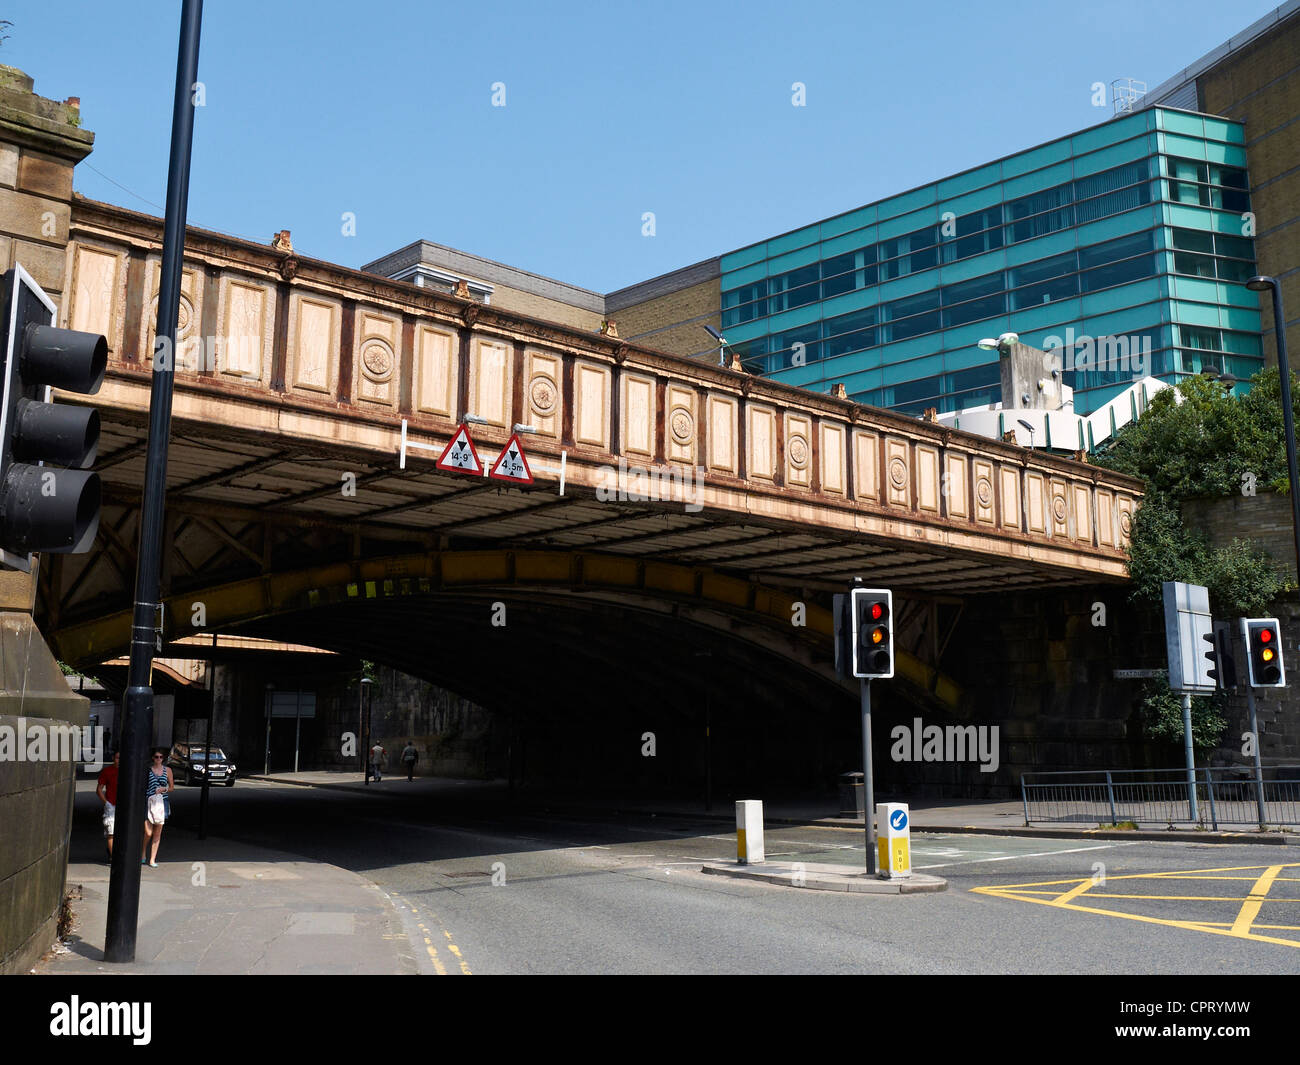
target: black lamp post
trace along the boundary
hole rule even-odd
[[[1285,324],[1280,283],[1272,276],[1258,275],[1246,282],[1248,288],[1257,292],[1271,290],[1283,413],[1288,465],[1289,489],[1293,513],[1293,533],[1296,551],[1297,574],[1300,575],[1300,480],[1297,468],[1296,442],[1290,382],[1290,373],[1286,347]]]
[[[370,736],[370,717],[368,712],[369,704],[367,697],[372,681],[363,675],[359,683],[359,729],[361,733],[363,746],[362,757],[364,776],[364,783],[368,786],[370,778],[370,762],[369,758]]]

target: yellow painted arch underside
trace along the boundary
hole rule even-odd
[[[347,599],[371,599],[463,589],[509,587],[628,591],[690,601],[790,623],[797,600],[776,590],[703,568],[586,552],[487,550],[428,552],[321,565],[300,570],[260,576],[165,598],[165,632],[170,639]],[[100,662],[129,650],[131,613],[120,611],[103,617],[55,629],[48,636],[63,662],[85,665]],[[956,708],[962,691],[957,683],[902,649],[895,649],[895,675],[928,692],[945,705]],[[833,641],[832,612],[813,604],[805,604],[805,629]],[[195,604],[203,603],[204,626],[194,625]]]

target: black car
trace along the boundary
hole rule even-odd
[[[198,744],[178,743],[173,746],[165,764],[172,769],[177,783],[200,784],[206,774],[213,785],[234,786],[236,766],[229,761],[221,749]]]

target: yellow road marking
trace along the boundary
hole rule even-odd
[[[1244,903],[1231,929],[1234,934],[1245,935],[1249,933],[1252,924],[1257,917],[1274,880],[1284,867],[1280,864],[1268,868],[1259,878],[1252,889],[1248,900]]]
[[[467,964],[464,960],[459,949],[452,941],[452,937],[450,932],[444,929],[444,934],[448,941],[448,948],[456,957],[462,971],[465,975],[472,975],[472,974]]]
[[[1183,876],[1182,872],[1157,872],[1151,873],[1113,875],[1107,874],[1106,882],[1129,879],[1146,879]],[[999,885],[995,890],[1006,890],[1021,887],[1044,887],[1077,883],[1079,878],[1073,877],[1067,879],[1043,881],[1012,885]],[[1223,872],[1256,871],[1264,866],[1244,866],[1242,867],[1227,867],[1186,871],[1193,874]],[[1300,863],[1291,863],[1299,868]],[[977,891],[983,891],[986,889],[971,889]],[[1253,879],[1248,877],[1242,879]]]
[[[1055,899],[1054,903],[1058,905],[1064,905],[1069,903],[1075,898],[1084,893],[1092,887],[1096,886],[1097,882],[1089,878]]]
[[[1216,901],[1241,903],[1248,902],[1252,896],[1246,898],[1229,896],[1205,896],[1155,895],[1106,893],[1093,896],[1098,899],[1149,899],[1155,901],[1172,901],[1176,900],[1195,901]],[[1277,898],[1269,901],[1278,902],[1300,902],[1300,898],[1294,899],[1285,899]]]
[[[1062,880],[972,888],[972,893],[1147,923],[1300,948],[1300,941],[1260,934],[1260,930],[1281,931],[1300,931],[1300,926],[1254,925],[1264,902],[1292,902],[1300,899],[1267,897],[1270,890],[1278,881],[1293,882],[1298,878],[1285,878],[1278,876],[1283,869],[1300,867],[1300,862],[1286,865],[1233,867],[1161,873],[1131,874],[1107,877],[1107,881],[1145,879],[1215,879],[1201,874],[1263,871],[1256,879],[1247,898],[1228,896],[1161,896],[1096,893],[1089,901],[1102,902],[1110,898],[1161,901],[1198,901],[1229,902],[1242,904],[1237,917],[1232,923],[1183,919],[1161,918],[1082,905],[1075,900],[1096,885],[1091,878]],[[1070,889],[1061,894],[1040,889],[1071,885]],[[1034,895],[1051,895],[1044,899]],[[1246,877],[1222,879],[1252,879]]]

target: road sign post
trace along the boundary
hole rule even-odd
[[[1213,627],[1206,587],[1179,582],[1164,582],[1162,587],[1165,619],[1169,683],[1172,690],[1181,694],[1189,812],[1191,821],[1199,821],[1195,772],[1195,759],[1191,720],[1191,695],[1196,694],[1213,694],[1217,689],[1216,679],[1210,675],[1211,664],[1204,656],[1202,648],[1207,636],[1213,641]]]
[[[1264,832],[1266,826],[1266,811],[1262,772],[1261,744],[1257,723],[1255,695],[1253,686],[1247,685],[1246,688],[1249,718],[1249,727],[1253,746],[1254,778],[1259,829]]]
[[[871,694],[871,679],[861,679],[860,686],[862,741],[864,770],[864,817],[866,836],[866,870],[869,875],[875,875],[877,869],[876,860],[875,829],[873,815],[874,807],[874,793],[872,763]]]

